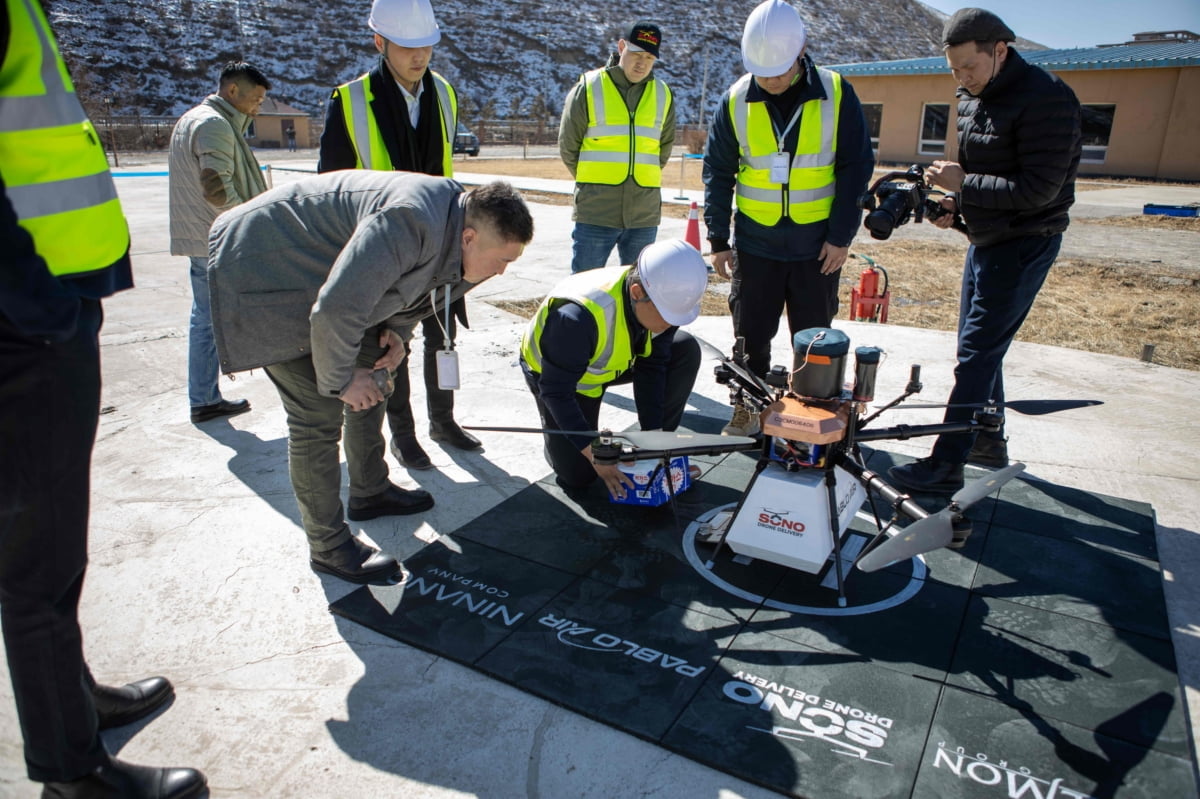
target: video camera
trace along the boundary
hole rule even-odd
[[[914,164],[904,172],[890,172],[876,180],[860,198],[857,205],[868,212],[863,224],[875,240],[887,240],[895,228],[908,222],[910,217],[919,222],[926,217],[931,220],[937,219],[950,212],[941,207],[938,201],[929,197],[931,193],[940,195],[945,193],[932,188],[925,180],[923,167]]]

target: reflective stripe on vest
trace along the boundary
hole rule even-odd
[[[390,171],[394,168],[370,105],[373,100],[368,72],[356,80],[338,87],[336,91],[341,99],[341,107],[347,131],[356,154],[356,168]],[[443,148],[443,176],[453,177],[453,139],[457,124],[457,97],[449,83],[437,73],[431,71],[441,117],[441,128]]]
[[[566,300],[579,304],[591,314],[597,325],[597,342],[586,371],[576,386],[576,392],[591,397],[600,397],[605,386],[631,367],[635,358],[629,336],[629,326],[625,311],[624,287],[626,278],[632,266],[590,270],[576,274],[560,282],[544,300],[527,327],[522,340],[522,356],[526,364],[537,374],[542,372],[542,354],[540,343],[546,319],[556,300]],[[649,356],[653,339],[648,335],[644,349],[637,357]]]
[[[20,225],[32,236],[36,251],[54,276],[79,275],[101,271],[122,258],[129,248],[129,234],[100,138],[80,104],[39,3],[34,0],[5,0],[11,25],[9,48],[0,69],[0,173]]]
[[[770,164],[779,146],[765,102],[746,102],[752,76],[744,75],[730,90],[729,111],[739,146],[740,164],[736,193],[738,210],[759,224],[770,226],[776,225],[785,213],[796,223],[805,224],[829,219],[835,191],[834,167],[838,113],[842,96],[841,75],[819,67],[818,71],[827,99],[808,100],[802,105],[795,151],[790,164],[789,181],[786,187],[770,180]]]
[[[647,83],[632,119],[624,98],[605,69],[589,71],[583,76],[588,110],[588,127],[581,145],[576,174],[577,182],[610,185],[619,185],[632,175],[638,185],[651,188],[661,187],[661,134],[672,96],[669,88],[662,80],[650,79]]]

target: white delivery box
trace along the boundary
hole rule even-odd
[[[833,548],[829,514],[829,503],[824,469],[806,469],[790,472],[772,462],[759,474],[731,525],[725,541],[736,553],[814,574],[821,570]],[[838,520],[838,538],[847,528],[867,495],[861,483],[840,467],[835,467],[835,491]]]

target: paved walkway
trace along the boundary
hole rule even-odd
[[[326,607],[353,587],[310,572],[286,465],[286,428],[277,395],[261,370],[222,383],[226,396],[250,398],[252,413],[193,427],[186,416],[186,333],[190,297],[185,260],[168,255],[165,177],[120,179],[117,185],[132,226],[136,289],[109,300],[102,338],[105,388],[94,460],[91,564],[81,606],[86,648],[97,677],[114,682],[164,672],[178,685],[175,704],[151,723],[106,734],[108,745],[132,762],[202,767],[218,799],[298,797],[657,797],[715,799],[774,795],[448,662],[331,616]],[[1011,397],[1096,397],[1106,405],[1049,416],[1009,418],[1013,452],[1035,478],[1150,503],[1156,509],[1164,583],[1181,678],[1194,719],[1200,708],[1200,526],[1195,453],[1200,450],[1200,374],[1130,360],[1018,342],[1005,371]],[[463,387],[457,398],[459,420],[481,424],[528,424],[537,418],[516,366],[522,320],[496,309],[488,300],[538,297],[566,273],[570,208],[535,204],[536,240],[510,272],[472,293],[472,329],[461,336]],[[411,474],[393,464],[393,480],[430,489],[439,503],[429,514],[368,522],[358,528],[399,558],[480,515],[547,473],[538,436],[492,434],[480,455],[428,447],[437,470]],[[923,364],[924,400],[937,402],[948,393],[955,344],[949,333],[838,321],[856,345],[875,344],[887,350],[876,390],[881,400],[900,394],[911,363]],[[39,791],[26,780],[6,666],[0,667],[0,798],[33,799]],[[706,366],[693,399],[697,411],[727,414],[727,390],[706,378]],[[692,330],[721,347],[729,343],[728,319],[705,316]],[[605,409],[605,421],[617,427],[633,421],[627,390]],[[924,455],[927,442],[893,442],[894,451]],[[683,236],[684,221],[664,220],[663,236]],[[934,421],[938,413],[913,411],[906,422]],[[773,360],[791,362],[781,335]],[[418,401],[413,408],[421,424],[426,410]]]

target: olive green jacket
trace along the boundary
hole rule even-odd
[[[657,227],[661,220],[661,189],[639,186],[631,176],[619,185],[575,183],[573,219],[578,222],[621,229]],[[582,75],[566,97],[559,132],[560,156],[574,177],[581,147],[588,125],[588,115],[586,85]],[[654,77],[653,71],[644,81],[632,85],[618,65],[607,68],[610,77],[623,96],[631,113],[637,108],[647,82]],[[676,132],[675,105],[673,101],[668,107],[661,134],[660,162],[665,167],[670,159]]]

